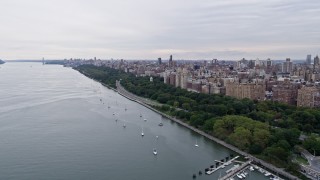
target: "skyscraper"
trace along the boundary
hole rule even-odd
[[[320,65],[320,60],[318,56],[318,54],[314,59],[314,65]]]
[[[161,65],[162,63],[162,61],[160,57],[158,59],[158,64]]]
[[[173,67],[173,62],[172,55],[170,55],[169,63],[169,67]]]
[[[311,55],[307,55],[306,62],[309,66],[311,63]]]
[[[293,65],[293,64],[290,59],[291,58],[287,58],[286,60],[282,65],[282,72],[287,73],[291,73]]]

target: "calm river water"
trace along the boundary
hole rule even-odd
[[[192,179],[193,174],[208,167],[233,152],[169,120],[164,118],[152,111],[119,95],[115,92],[84,76],[75,70],[57,65],[43,65],[39,63],[7,63],[0,66],[0,179],[43,179],[65,179],[86,180],[91,179],[100,180],[181,180]],[[206,180],[213,180],[224,175],[227,167],[209,176],[207,175],[197,176],[197,179]],[[256,171],[252,171],[247,179],[268,179]],[[157,148],[158,156],[153,156],[153,148]],[[164,125],[162,127],[158,126],[161,121]],[[193,146],[197,142],[199,147]],[[141,136],[142,129],[145,135]]]

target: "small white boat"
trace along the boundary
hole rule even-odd
[[[260,173],[266,173],[264,172],[266,171],[261,168],[258,169]]]
[[[254,171],[254,170],[253,166],[250,166],[249,169],[250,171]]]
[[[159,126],[163,126],[163,123],[159,123]]]
[[[154,153],[152,154],[157,155],[157,151],[154,147],[153,152]]]
[[[267,171],[266,170],[265,176],[270,176],[272,174],[270,173]]]
[[[240,179],[244,179],[243,178],[239,173],[235,175]]]
[[[199,144],[198,146],[197,141],[196,139],[195,147],[199,147]]]
[[[142,129],[141,136],[144,136],[143,127]]]
[[[243,173],[239,174],[244,178],[247,176]]]
[[[144,121],[147,121],[147,119],[144,119]]]
[[[125,125],[124,123],[123,128],[126,128],[126,124]]]

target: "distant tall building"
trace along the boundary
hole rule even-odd
[[[249,60],[248,62],[248,66],[247,64],[248,68],[253,69],[255,66],[255,61],[253,60]]]
[[[267,61],[267,67],[271,67],[272,66],[272,62],[270,58],[268,58]]]
[[[213,59],[211,62],[212,66],[214,63],[214,65],[218,64],[218,60],[217,59]]]
[[[318,55],[314,58],[314,62],[313,67],[314,71],[318,71],[320,68],[320,60],[318,56]]]
[[[169,63],[169,67],[173,67],[173,62],[172,55],[170,55]]]
[[[272,61],[269,57],[266,62],[266,73],[269,74],[270,74],[272,70],[272,64],[273,66]]]
[[[291,58],[287,58],[286,60],[282,65],[282,72],[285,73],[291,73],[292,72],[293,64],[290,59]]]
[[[318,56],[318,54],[314,59],[314,65],[320,65],[320,60]]]
[[[238,69],[242,69],[247,67],[249,62],[249,61],[244,58],[239,61],[238,60],[236,66]]]
[[[307,55],[306,62],[309,66],[311,63],[311,57],[312,59],[311,55]]]
[[[158,64],[161,65],[162,63],[162,61],[160,57],[158,59]]]

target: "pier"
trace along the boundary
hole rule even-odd
[[[247,169],[251,162],[252,161],[248,161],[246,162],[233,170],[228,172],[224,177],[218,179],[221,180],[226,180],[233,177],[238,173]]]
[[[209,171],[204,172],[208,175],[209,175],[220,169],[225,167],[229,165],[235,160],[240,157],[238,156],[237,156],[232,159],[226,162],[225,163],[217,160],[214,160],[220,164],[222,164],[217,167],[215,168],[210,168]]]

